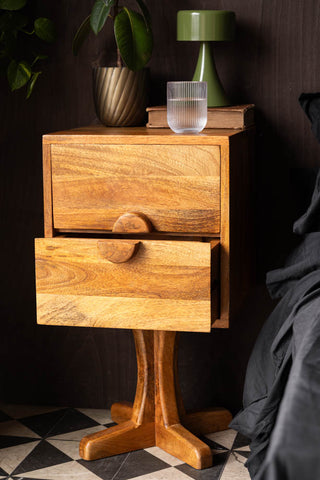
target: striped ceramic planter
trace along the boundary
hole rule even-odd
[[[95,106],[97,115],[102,124],[109,126],[137,126],[143,124],[145,121],[148,94],[148,69],[144,69],[136,72],[132,71],[126,67],[94,67],[93,72],[93,85]]]

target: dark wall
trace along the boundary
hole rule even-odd
[[[253,342],[272,305],[264,286],[265,271],[281,264],[292,243],[291,225],[304,209],[309,199],[314,173],[320,158],[320,150],[310,131],[310,126],[298,104],[299,93],[320,90],[320,63],[318,57],[318,47],[320,43],[320,0],[197,0],[148,0],[153,20],[155,45],[150,67],[152,82],[152,104],[165,103],[165,85],[167,80],[191,79],[197,55],[197,44],[175,41],[176,12],[181,9],[229,9],[237,12],[237,41],[215,45],[216,62],[224,84],[234,103],[255,103],[257,107],[257,125],[255,171],[255,225],[257,248],[258,285],[229,331],[213,331],[209,334],[181,334],[179,362],[182,387],[187,407],[222,404],[236,411],[240,406],[244,372]],[[92,4],[92,0],[70,0],[63,2],[49,0],[40,3],[43,13],[51,17],[57,25],[58,37],[46,68],[30,100],[24,101],[24,93],[9,94],[5,80],[1,80],[0,113],[1,170],[0,174],[1,310],[0,362],[1,368],[0,388],[2,400],[11,402],[101,407],[108,406],[115,400],[130,399],[134,396],[136,368],[133,343],[130,331],[51,327],[36,326],[33,251],[33,238],[43,234],[42,199],[41,134],[96,122],[91,93],[91,65],[105,56],[108,64],[114,59],[114,47],[110,31],[95,38],[93,34],[76,59],[71,52],[71,42],[77,27],[88,13]]]

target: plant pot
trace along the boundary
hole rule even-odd
[[[93,82],[94,98],[96,113],[101,123],[107,126],[137,126],[145,123],[146,117],[146,110],[148,98],[148,69],[143,69],[135,72],[125,67],[94,67],[93,72]]]

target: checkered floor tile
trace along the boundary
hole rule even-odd
[[[6,405],[0,405],[0,479],[31,480],[98,480],[185,480],[189,479],[202,480],[250,480],[249,474],[244,464],[249,454],[248,440],[231,429],[201,437],[210,447],[214,454],[212,467],[204,470],[196,470],[156,447],[89,462],[81,459],[78,452],[79,440],[85,435],[99,431],[114,425],[109,412],[104,410]]]

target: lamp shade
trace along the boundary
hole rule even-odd
[[[233,40],[235,28],[235,13],[231,11],[219,10],[180,10],[177,15],[177,40],[184,41],[224,41]]]

